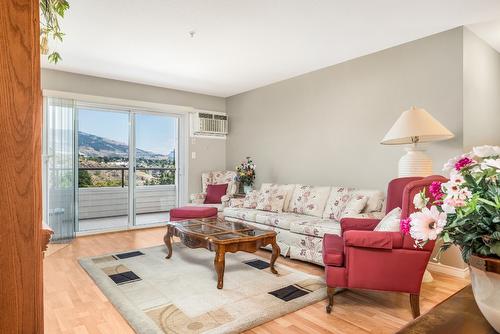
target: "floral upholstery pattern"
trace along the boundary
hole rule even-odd
[[[279,213],[263,212],[261,211],[257,213],[255,220],[258,223],[263,224],[268,226],[277,227],[288,230],[292,222],[299,222],[311,220],[314,220],[315,218],[297,214],[291,213]]]
[[[334,220],[317,218],[313,220],[307,221],[300,221],[292,222],[290,226],[290,232],[295,233],[322,238],[326,233],[340,235],[341,233],[341,227],[339,222]]]
[[[351,198],[351,194],[352,188],[342,187],[333,187],[328,198],[324,212],[322,217],[325,219],[331,219],[339,221],[341,219],[344,209]]]
[[[229,207],[238,208],[243,208],[244,204],[244,198],[231,198],[229,201]]]
[[[289,209],[290,202],[296,185],[294,184],[287,184],[283,185],[271,183],[262,183],[260,191],[263,192],[271,188],[278,188],[285,191],[286,192],[285,199],[283,206],[283,211],[287,212]]]
[[[278,212],[282,212],[285,200],[286,192],[278,187],[271,187],[263,191],[260,191],[257,203],[256,209],[265,211]]]
[[[352,192],[357,195],[363,195],[368,197],[368,200],[365,207],[362,212],[364,213],[375,212],[383,211],[384,200],[385,198],[384,192],[383,192],[379,190],[356,190]]]
[[[253,190],[245,196],[244,200],[243,205],[244,208],[255,209],[257,208],[260,192],[256,190]]]
[[[290,213],[291,212],[319,217],[323,216],[322,215],[330,192],[331,187],[321,187],[302,185],[296,185],[290,204],[289,209]]]
[[[254,222],[256,221],[256,216],[259,212],[256,210],[244,208],[234,208],[230,207],[224,209],[224,216],[227,217],[235,218]]]
[[[204,204],[205,198],[206,198],[206,194],[204,193],[201,193],[197,194],[191,194],[190,197],[191,203],[196,204]]]
[[[322,251],[322,238],[311,236],[296,234],[292,234],[291,239],[290,248],[290,252],[289,254],[291,259],[297,259],[303,261],[314,263],[323,266]]]

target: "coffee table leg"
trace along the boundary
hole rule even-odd
[[[280,253],[280,248],[277,244],[275,240],[271,245],[272,247],[272,255],[270,265],[270,269],[273,274],[278,274],[277,270],[275,269],[274,265]]]
[[[223,282],[225,265],[225,251],[223,248],[219,248],[218,250],[217,248],[216,255],[214,261],[214,265],[217,273],[218,279],[217,288],[222,290],[223,286]]]
[[[168,226],[167,231],[164,237],[164,242],[168,250],[168,255],[167,253],[166,259],[169,259],[172,255],[172,240],[171,242],[172,236],[172,229],[169,227]]]

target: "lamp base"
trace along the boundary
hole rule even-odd
[[[430,157],[425,154],[425,149],[414,145],[406,148],[407,153],[399,160],[398,169],[398,177],[405,177],[420,176],[424,177],[432,175],[432,161]]]

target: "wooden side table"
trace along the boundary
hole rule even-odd
[[[430,311],[414,320],[397,332],[399,334],[440,334],[444,333],[463,334],[493,334],[497,333],[484,317],[480,311],[474,299],[471,285],[468,286],[459,291],[430,310]]]

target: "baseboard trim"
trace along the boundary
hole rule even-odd
[[[443,264],[435,262],[429,262],[427,268],[431,273],[433,272],[440,273],[456,277],[463,278],[467,278],[469,275],[469,269],[468,267],[464,268],[458,268]]]

